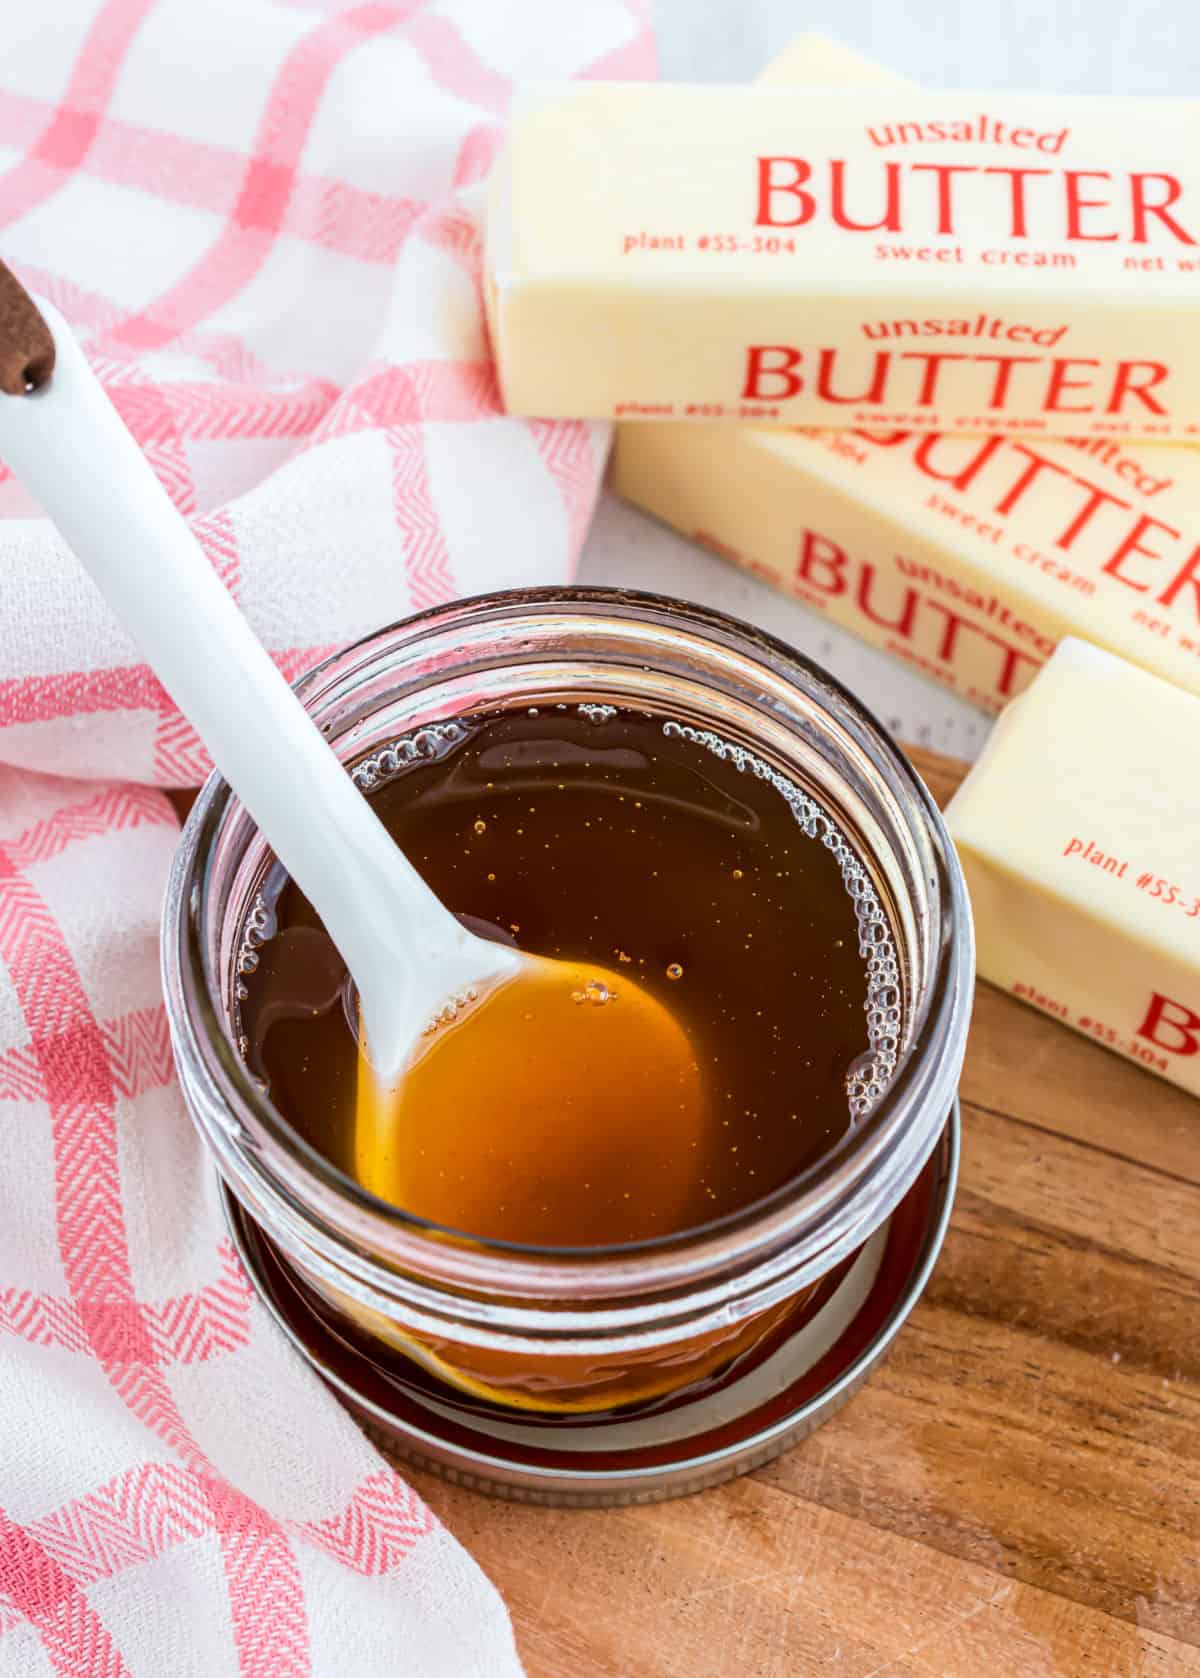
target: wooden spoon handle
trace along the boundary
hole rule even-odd
[[[0,391],[10,395],[24,395],[38,389],[50,379],[55,363],[55,343],[51,332],[33,300],[7,266],[0,262]]]

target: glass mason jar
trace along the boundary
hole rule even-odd
[[[171,1033],[186,1103],[228,1189],[302,1287],[355,1341],[470,1403],[545,1413],[595,1413],[685,1390],[820,1307],[835,1277],[896,1208],[928,1161],[952,1110],[966,1042],[973,983],[973,943],[966,888],[950,841],[928,791],[876,721],[832,678],[776,639],[713,611],[649,595],[594,588],[502,592],[433,610],[368,637],[327,659],[296,685],[305,706],[364,788],[397,763],[386,748],[403,738],[407,755],[423,752],[421,728],[480,710],[571,702],[628,706],[718,733],[782,773],[831,814],[867,864],[893,932],[900,968],[901,1018],[896,1068],[880,1100],[818,1164],[756,1204],[711,1224],[669,1237],[608,1248],[549,1249],[487,1241],[425,1222],[375,1198],[310,1147],[280,1116],[251,1075],[234,1040],[236,966],[244,927],[272,856],[249,816],[216,775],[207,782],[185,826],[164,909],[163,969]]]

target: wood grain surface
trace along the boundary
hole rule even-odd
[[[1200,1669],[1200,1104],[983,984],[979,987],[962,1092],[965,1134],[961,1183],[950,1235],[926,1296],[866,1389],[816,1436],[755,1475],[693,1498],[631,1511],[546,1511],[485,1499],[422,1474],[412,1476],[432,1506],[492,1576],[510,1605],[529,1678],[1103,1678],[1170,1678]],[[917,752],[913,755],[940,800],[953,791],[962,766]]]

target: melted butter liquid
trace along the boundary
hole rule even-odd
[[[356,772],[386,824],[437,894],[476,931],[515,943],[523,951],[577,964],[580,984],[504,985],[433,1040],[392,1100],[379,1101],[360,1061],[344,966],[303,896],[277,871],[266,880],[238,962],[242,1048],[283,1114],[306,1139],[373,1192],[422,1217],[478,1237],[539,1244],[596,1246],[673,1234],[750,1205],[816,1162],[878,1097],[895,1057],[900,998],[891,933],[866,870],[826,812],[762,763],[715,737],[638,712],[553,705],[468,718],[383,752]],[[614,999],[600,1006],[586,998],[587,981],[600,973]]]
[[[594,1204],[618,1220],[625,1203],[647,1230],[671,1231],[692,1222],[701,1180],[715,1153],[714,1111],[694,1046],[675,1014],[632,976],[605,972],[592,963],[531,961],[517,976],[484,995],[451,1024],[437,1026],[396,1090],[380,1086],[365,1054],[360,1053],[354,1143],[355,1175],[379,1197],[416,1210],[434,1222],[488,1235],[519,1228],[521,1240],[545,1245],[563,1239],[563,1185],[571,1185],[582,1208]]]

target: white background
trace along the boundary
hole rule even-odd
[[[751,80],[793,35],[809,30],[822,32],[933,89],[1200,95],[1200,4],[1195,0],[656,0],[662,78],[681,80]]]
[[[1200,95],[1200,0],[728,0],[726,0],[656,0],[662,78],[707,81],[751,81],[794,34],[818,30],[933,88]],[[608,496],[587,542],[580,581],[621,583],[696,599],[761,624],[825,664],[847,683],[902,737],[962,757],[974,757],[986,733],[986,719],[953,696],[829,625],[815,614],[715,559]]]

